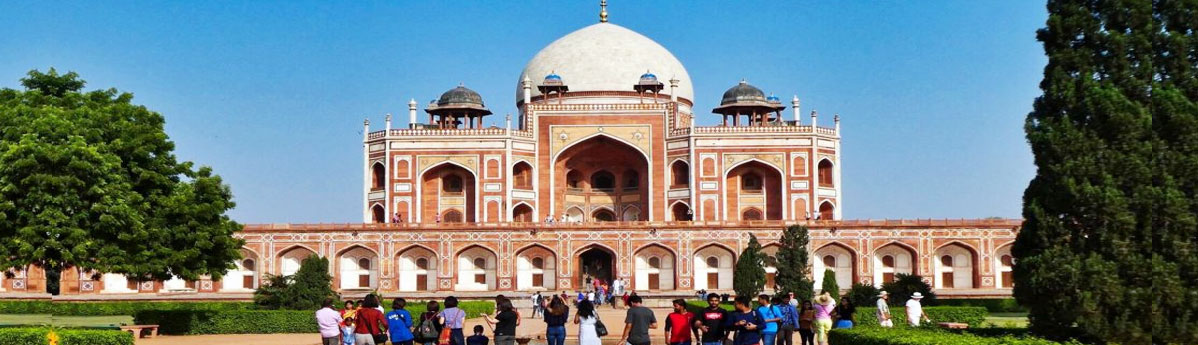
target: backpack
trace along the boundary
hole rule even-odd
[[[441,333],[436,329],[436,318],[435,313],[431,318],[426,316],[422,318],[421,322],[417,327],[416,337],[422,339],[437,339]]]

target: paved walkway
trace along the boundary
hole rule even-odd
[[[272,345],[319,345],[320,338],[318,334],[248,334],[246,335],[206,335],[184,336],[160,336],[154,339],[138,339],[136,345],[190,345],[213,344],[229,345],[237,344]],[[604,344],[614,344],[618,339],[623,329],[625,309],[613,309],[609,307],[604,307],[599,310],[599,317],[607,326],[610,332],[609,336],[604,338]],[[538,319],[530,318],[532,312],[523,308],[521,324],[517,329],[517,336],[528,336],[534,339],[529,345],[544,345],[545,323]],[[658,320],[658,329],[650,331],[651,336],[655,337],[654,344],[664,344],[664,325],[665,317],[672,310],[663,308],[653,308]],[[475,325],[482,325],[487,330],[483,332],[489,337],[493,334],[481,318],[467,320],[464,329],[468,336]],[[578,327],[567,323],[567,337],[566,344],[577,344],[577,335]],[[571,308],[569,320],[573,320],[575,310]]]

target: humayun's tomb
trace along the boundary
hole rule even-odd
[[[1009,219],[961,220],[843,220],[840,117],[802,116],[797,96],[785,103],[749,83],[733,80],[711,113],[695,109],[691,79],[680,61],[661,45],[636,32],[608,22],[604,11],[600,22],[559,38],[534,55],[514,82],[517,114],[503,119],[503,127],[483,127],[483,117],[493,116],[479,93],[459,84],[422,108],[415,100],[409,102],[407,126],[394,126],[389,114],[378,131],[367,120],[363,140],[362,224],[248,224],[237,236],[246,240],[243,259],[221,281],[134,281],[117,274],[91,275],[69,270],[62,273],[62,299],[178,298],[245,299],[268,275],[294,274],[303,258],[312,255],[328,256],[336,290],[353,295],[376,289],[388,296],[494,295],[498,291],[516,295],[535,290],[574,291],[587,275],[610,281],[612,277],[626,278],[634,290],[649,296],[678,296],[699,290],[732,291],[733,264],[753,233],[772,256],[783,228],[794,223],[810,226],[813,278],[818,282],[830,267],[843,289],[853,282],[880,284],[898,273],[917,273],[943,296],[964,297],[1010,296],[1011,246],[1021,221]],[[44,291],[45,275],[32,270],[3,280],[1,295]],[[696,126],[695,116],[720,116],[716,126]],[[773,268],[767,259],[767,289],[771,289]]]

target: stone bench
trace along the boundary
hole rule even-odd
[[[158,331],[159,325],[123,325],[119,327],[121,331],[125,331],[131,333],[135,339],[140,338],[143,330],[150,330],[149,334],[146,338],[152,338],[156,337]]]

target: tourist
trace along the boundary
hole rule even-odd
[[[593,303],[596,301],[595,297],[595,293],[592,289],[592,291],[588,291],[585,296],[585,300],[590,301]]]
[[[584,302],[579,304],[574,320],[574,324],[579,325],[578,334],[579,345],[601,345],[601,341],[596,330],[596,325],[599,320],[593,306],[588,302]]]
[[[339,345],[340,325],[343,320],[340,313],[333,309],[333,302],[332,298],[326,298],[322,304],[322,308],[315,313],[315,319],[319,329],[322,339],[321,345]]]
[[[444,319],[439,316],[440,304],[435,301],[429,301],[426,305],[426,311],[421,315],[419,323],[416,328],[416,341],[423,345],[437,345],[438,339],[444,325]]]
[[[780,323],[778,338],[774,343],[782,345],[793,345],[793,335],[795,330],[799,325],[799,317],[797,308],[790,304],[790,293],[786,297],[775,295],[772,301],[774,305],[782,314],[782,320]]]
[[[931,321],[923,310],[920,301],[923,297],[922,293],[918,292],[915,292],[906,303],[906,313],[909,325],[915,327],[921,326],[920,325],[921,320],[930,322]]]
[[[634,295],[629,298],[630,307],[626,313],[625,326],[620,339],[616,344],[624,344],[626,341],[632,345],[650,345],[650,339],[648,329],[657,329],[657,321],[651,309],[642,306],[642,297]]]
[[[384,329],[389,328],[381,312],[377,309],[379,305],[378,298],[372,294],[368,294],[357,312],[355,328],[354,329],[355,339],[354,344],[359,345],[381,345],[375,341],[375,336],[385,334]]]
[[[386,314],[386,318],[389,329],[390,340],[393,345],[412,345],[414,337],[411,331],[414,324],[410,313],[405,309],[407,301],[403,298],[397,298],[393,301],[392,310]]]
[[[577,295],[577,299],[575,302],[576,305],[587,299],[585,294],[580,290],[578,290]]]
[[[372,293],[367,295],[370,296],[375,296],[373,297],[377,300],[375,301],[379,301],[378,305],[375,309],[379,311],[381,315],[385,315],[386,311],[382,305],[382,299],[378,296]]]
[[[801,304],[799,323],[799,327],[798,331],[801,339],[801,345],[814,345],[814,332],[815,310],[810,300],[804,300]]]
[[[888,328],[893,327],[893,321],[892,321],[888,303],[889,293],[883,290],[878,295],[876,311],[876,317],[881,327]]]
[[[538,291],[530,297],[532,303],[533,309],[533,313],[532,317],[535,318],[543,315],[543,298],[540,292]]]
[[[686,310],[686,302],[682,299],[676,299],[672,301],[673,311],[667,315],[666,322],[664,328],[665,336],[668,345],[692,345],[692,339],[700,339],[698,328],[694,326],[694,314]]]
[[[467,345],[488,345],[489,340],[484,334],[484,327],[481,325],[475,325],[473,328],[473,335],[467,337],[466,342]]]
[[[515,345],[515,329],[520,323],[520,318],[514,307],[509,299],[503,298],[497,302],[496,307],[497,314],[493,317],[487,314],[483,314],[483,319],[494,327],[494,345]]]
[[[720,299],[718,295],[708,293],[707,298],[708,307],[703,310],[701,315],[696,318],[695,325],[702,333],[700,339],[701,345],[724,345],[723,343],[727,338],[725,323],[729,318],[729,312],[720,307]]]
[[[833,299],[828,292],[825,291],[815,298],[814,304],[815,312],[815,339],[818,345],[828,345],[828,333],[832,326],[832,322],[831,313],[835,306]]]
[[[852,328],[855,322],[854,316],[855,312],[855,307],[847,297],[842,297],[840,302],[834,310],[833,313],[836,320],[833,328]]]
[[[547,215],[544,222],[547,224],[553,224],[554,222],[554,217],[553,219],[552,215]]]
[[[564,345],[566,334],[565,324],[568,318],[569,313],[569,309],[561,299],[555,296],[550,302],[547,309],[543,314],[546,325],[546,333],[547,345]]]
[[[352,301],[346,301],[344,305],[344,309],[340,312],[343,320],[341,325],[342,329],[342,345],[354,345],[355,335],[354,337],[355,319],[359,305]]]
[[[797,308],[799,306],[799,302],[796,298],[794,292],[789,292],[787,296],[790,305]]]
[[[629,306],[630,295],[626,290],[625,292],[621,298],[623,303],[623,306],[626,308],[630,307]]]
[[[611,304],[610,305],[612,309],[616,309],[616,299],[615,294],[609,294],[607,302]]]
[[[782,320],[781,312],[775,306],[770,303],[770,299],[768,295],[762,294],[758,296],[758,305],[757,311],[761,316],[765,325],[761,328],[762,345],[773,345],[779,330],[779,325]]]
[[[462,329],[466,314],[464,310],[458,308],[458,300],[455,296],[450,296],[445,299],[444,303],[445,309],[440,312],[439,316],[443,321],[444,327],[450,328],[450,345],[465,345],[464,340],[464,335]]]
[[[751,308],[750,304],[752,303],[749,296],[736,296],[734,304],[737,312],[731,313],[726,324],[730,326],[729,329],[734,331],[732,345],[757,345],[761,340],[761,329],[765,327],[763,318],[759,313]]]

